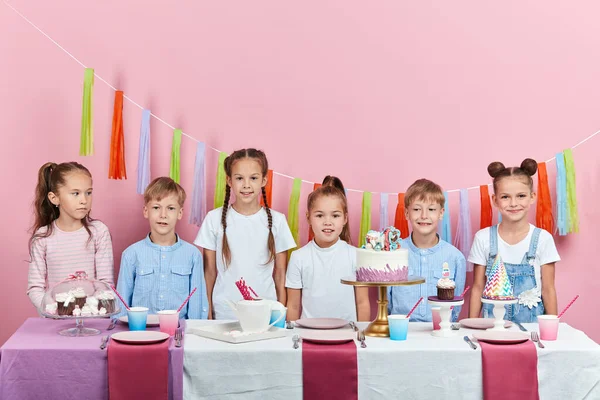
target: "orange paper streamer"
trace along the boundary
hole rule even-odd
[[[314,237],[314,233],[311,226],[309,226],[308,233],[308,240],[311,241]],[[323,185],[320,183],[314,183],[313,190],[313,191],[317,189]]]
[[[552,203],[548,181],[547,170],[545,161],[538,163],[538,199],[536,211],[536,226],[545,230],[551,233],[554,233],[554,220],[552,212]]]
[[[404,199],[405,195],[404,193],[398,193],[398,204],[396,209],[394,227],[400,230],[401,234],[401,238],[406,239],[409,235],[408,222],[405,215]]]
[[[271,209],[272,205],[272,194],[273,174],[273,170],[269,169],[267,175],[267,183],[265,187],[266,195],[268,203],[268,205]],[[260,199],[261,206],[264,206],[264,200],[261,195],[261,201]]]
[[[114,111],[113,115],[109,168],[109,179],[127,179],[126,172],[125,157],[123,123],[122,113],[123,105],[123,91],[116,91],[115,94]]]
[[[480,188],[481,210],[480,225],[480,229],[492,226],[492,210],[489,192],[488,185],[481,185]]]

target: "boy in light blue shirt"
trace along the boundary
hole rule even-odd
[[[442,219],[444,211],[445,200],[441,187],[435,183],[426,179],[419,179],[408,188],[405,194],[405,213],[407,220],[411,223],[412,232],[410,236],[402,241],[401,247],[409,249],[409,275],[426,277],[426,283],[419,285],[390,287],[389,292],[389,303],[388,308],[389,314],[407,314],[415,303],[423,296],[423,300],[411,315],[410,321],[431,322],[432,318],[431,308],[427,301],[427,296],[437,296],[437,282],[442,276],[442,266],[446,261],[450,269],[450,279],[455,280],[455,296],[460,295],[464,289],[466,276],[466,261],[464,256],[458,249],[441,239],[437,233],[438,224]],[[460,312],[460,307],[454,307],[452,314],[452,321],[456,321]]]
[[[180,238],[175,232],[177,221],[182,218],[186,194],[183,188],[169,177],[160,177],[152,181],[145,190],[143,215],[150,223],[150,233],[142,240],[130,246],[123,252],[118,279],[117,289],[129,306],[141,306],[149,308],[149,315],[162,310],[177,310],[194,288],[198,288],[180,313],[180,318],[193,319],[206,319],[208,315],[208,303],[203,271],[202,256],[198,248]],[[126,315],[126,309],[122,307],[121,315]]]

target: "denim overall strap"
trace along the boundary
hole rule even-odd
[[[528,251],[524,256],[522,262],[522,264],[526,264],[533,265],[533,261],[535,258],[536,253],[539,240],[540,232],[541,234],[541,229],[536,227],[533,232]]]
[[[492,259],[492,260],[496,258],[498,251],[498,225],[494,225],[490,227],[490,247],[488,259]]]

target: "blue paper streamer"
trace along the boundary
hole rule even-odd
[[[442,223],[438,225],[438,233],[443,240],[449,243],[452,243],[451,230],[450,210],[448,194],[447,192],[444,192],[445,202],[445,211],[443,216]]]
[[[380,230],[382,231],[389,226],[388,211],[388,193],[381,193],[380,196]]]
[[[463,254],[467,259],[469,254],[472,242],[470,210],[468,193],[468,189],[460,189],[460,208],[459,223],[457,229],[456,239],[454,244]],[[473,267],[472,263],[467,263],[467,271],[472,271]]]
[[[137,193],[143,195],[146,188],[150,182],[151,173],[150,170],[150,142],[151,144],[150,135],[150,110],[144,109],[142,112],[142,117],[140,130],[139,147],[137,174]]]
[[[567,198],[567,188],[566,181],[567,181],[564,157],[563,152],[556,154],[556,166],[557,170],[556,179],[556,210],[555,208],[556,221],[555,225],[559,235],[564,236],[568,234],[569,216]]]
[[[194,172],[194,184],[193,189],[191,210],[189,219],[189,223],[200,226],[204,217],[206,208],[205,187],[205,144],[202,142],[198,142],[196,152]]]

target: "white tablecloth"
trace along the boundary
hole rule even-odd
[[[470,335],[475,331],[462,328],[454,338],[439,338],[431,336],[431,323],[410,323],[407,341],[393,341],[388,338],[366,338],[367,349],[358,348],[359,399],[482,399],[482,384],[481,349],[473,350],[463,341],[463,336]],[[262,399],[302,400],[302,349],[293,350],[291,337],[295,331],[287,330],[288,337],[241,344],[231,344],[189,334],[185,336],[184,355],[184,399]],[[600,399],[600,347],[582,332],[561,322],[558,341],[545,341],[546,349],[537,349],[540,400],[557,399]],[[187,328],[223,321],[189,320]],[[524,324],[528,330],[537,330],[537,324]]]

